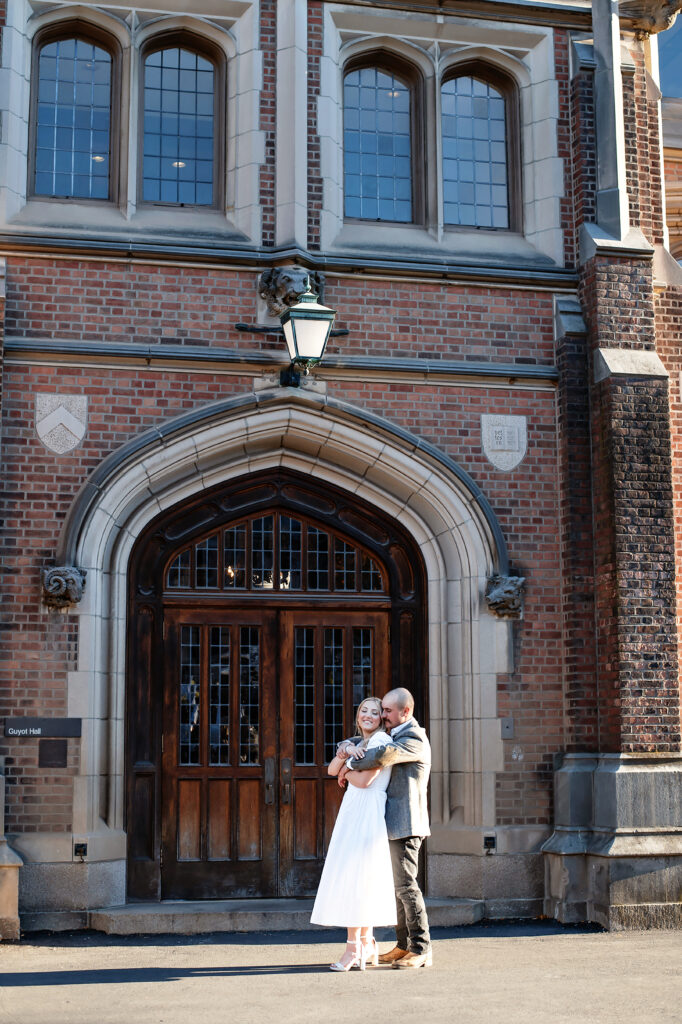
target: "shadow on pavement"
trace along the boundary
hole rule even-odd
[[[265,932],[251,933],[217,932],[195,935],[155,934],[119,936],[90,931],[25,933],[22,937],[22,943],[38,947],[47,946],[52,948],[161,946],[226,945],[260,946],[297,945],[325,945],[345,941],[345,930],[331,928],[322,930]],[[533,937],[555,935],[577,935],[603,932],[602,926],[589,924],[562,925],[552,920],[488,921],[472,925],[447,928],[432,928],[431,933],[433,941],[457,939]],[[395,942],[395,932],[391,929],[377,928],[374,932],[379,942]]]
[[[147,984],[172,982],[190,978],[232,977],[265,975],[318,973],[328,970],[328,964],[242,966],[203,968],[162,967],[79,970],[71,970],[27,972],[2,975],[0,984],[5,988],[62,987],[66,986]]]

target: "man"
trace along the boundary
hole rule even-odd
[[[387,792],[385,815],[390,847],[397,908],[397,944],[391,951],[380,956],[379,961],[400,970],[432,965],[432,957],[428,922],[423,895],[417,881],[419,851],[424,838],[430,834],[427,804],[427,786],[431,763],[430,745],[426,734],[413,717],[414,701],[409,691],[401,687],[387,692],[382,701],[382,718],[391,743],[368,752],[358,751],[348,740],[342,743],[337,752],[340,757],[349,759],[338,776],[342,785],[348,770],[363,771],[392,766],[392,773]]]

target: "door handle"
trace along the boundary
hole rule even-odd
[[[265,761],[264,781],[265,785],[265,805],[273,805],[275,801],[275,757],[267,757]]]
[[[291,804],[292,758],[283,758],[281,762],[282,801],[283,804]]]

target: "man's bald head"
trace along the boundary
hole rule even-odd
[[[408,709],[411,713],[414,709],[414,699],[411,693],[405,688],[399,687],[390,691],[385,695],[384,700],[390,700],[396,704],[401,710]]]
[[[382,716],[385,726],[389,732],[393,729],[409,720],[412,716],[414,708],[414,700],[411,693],[407,689],[400,687],[389,691],[382,699]]]

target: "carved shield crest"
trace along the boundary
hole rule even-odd
[[[79,444],[85,435],[87,424],[87,397],[80,395],[52,394],[38,393],[36,397],[35,410],[35,422],[37,434],[46,448],[58,454],[63,454],[72,450]]]
[[[482,414],[481,419],[482,445],[485,454],[489,461],[497,468],[504,471],[510,471],[520,464],[526,454],[527,446],[527,421],[525,416],[499,415]]]

